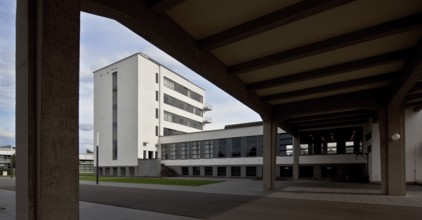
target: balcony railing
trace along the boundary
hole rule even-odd
[[[206,104],[208,103],[204,104],[204,109],[202,110],[207,111],[211,111],[212,109],[212,105],[210,104]]]
[[[212,118],[210,117],[204,117],[203,123],[204,122],[206,124],[212,123]]]

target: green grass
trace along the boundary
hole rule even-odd
[[[129,177],[107,177],[101,176],[99,179],[100,182],[115,182],[126,183],[147,184],[153,184],[168,185],[189,186],[199,186],[221,182],[223,181],[201,180],[181,179],[177,179],[155,178],[151,178]],[[91,174],[92,175],[80,175],[80,180],[87,181],[95,181],[96,177],[95,176]]]

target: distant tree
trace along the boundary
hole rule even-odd
[[[92,154],[94,152],[88,149],[86,149],[86,153],[88,154]]]

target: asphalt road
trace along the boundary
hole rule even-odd
[[[381,220],[417,220],[422,219],[422,209],[418,207],[383,205],[341,202],[306,200],[266,197],[233,195],[210,193],[202,193],[178,191],[134,188],[116,187],[91,185],[80,184],[80,200],[88,202],[142,210],[184,216],[206,219],[231,220],[240,219],[244,220],[249,219],[261,219],[265,220],[278,219],[310,220],[314,219],[335,220],[341,219],[348,220],[380,219]],[[0,189],[14,190],[14,181],[3,180],[0,180]]]

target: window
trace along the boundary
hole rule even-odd
[[[250,177],[254,177],[258,175],[256,173],[257,171],[256,167],[246,167],[246,176]]]
[[[204,144],[204,158],[209,159],[209,158],[213,158],[213,142],[211,141],[205,141]]]
[[[180,168],[182,169],[182,175],[186,175],[185,176],[189,175],[189,171],[188,167],[184,167]]]
[[[126,168],[125,167],[121,167],[120,170],[120,176],[126,176]]]
[[[336,154],[337,152],[337,143],[335,142],[328,142],[327,145],[327,154]]]
[[[218,140],[218,158],[222,158],[226,157],[226,139],[222,139]]]
[[[180,146],[180,159],[185,160],[183,159],[188,159],[188,150],[187,143],[180,143],[179,148]]]
[[[226,176],[226,167],[217,167],[217,175],[220,176]]]
[[[176,145],[174,144],[169,144],[167,147],[168,152],[169,150],[170,158],[168,158],[172,160],[176,159]]]
[[[300,155],[308,155],[309,154],[308,149],[308,144],[300,144]]]
[[[112,158],[113,160],[117,160],[118,154],[117,144],[113,144],[112,154]]]
[[[348,141],[345,143],[346,147],[346,153],[349,154],[353,154],[354,152],[354,142],[352,141]]]
[[[240,157],[241,155],[241,138],[233,138],[232,141],[232,151],[231,156],[234,157]]]
[[[155,136],[159,136],[159,127],[157,126],[155,126]]]
[[[199,159],[200,157],[199,146],[199,142],[192,142],[191,149],[192,159]]]
[[[238,166],[234,167],[231,167],[231,176],[241,176],[241,168]]]
[[[133,167],[129,167],[129,174],[130,176],[134,176],[135,174],[135,168]]]
[[[161,154],[161,159],[166,160],[168,159],[168,156],[167,145],[162,145]]]
[[[159,75],[160,74],[156,73],[155,78],[156,83],[159,83]]]
[[[199,176],[200,174],[200,167],[192,167],[193,175],[195,176]]]
[[[178,92],[197,101],[202,103],[203,101],[203,97],[199,94],[181,85],[166,77],[164,77],[164,86],[168,88]]]
[[[113,167],[113,176],[118,176],[118,171],[117,167]]]
[[[167,121],[172,122],[186,126],[194,128],[201,130],[203,129],[203,124],[200,122],[184,117],[167,111],[164,111],[164,120]]]
[[[118,136],[118,125],[117,127],[118,120],[117,122],[118,114],[118,105],[117,107],[118,102],[117,85],[117,72],[113,72],[112,75],[112,160],[117,160],[118,158],[118,144],[117,140]]]
[[[247,137],[247,144],[246,142],[247,146],[247,151],[246,156],[249,157],[256,157],[257,155],[257,138],[254,136],[250,137]]]
[[[213,174],[213,167],[205,167],[204,170],[205,171],[204,175],[207,176],[212,176]]]
[[[293,154],[293,145],[286,145],[286,155],[288,156],[292,156]]]
[[[157,107],[155,110],[155,116],[157,120],[159,117],[159,111]]]
[[[159,101],[159,93],[160,92],[156,91],[155,96],[156,101]]]
[[[188,103],[182,101],[169,95],[165,94],[164,95],[164,103],[172,106],[183,110],[194,114],[199,116],[203,116],[203,110],[192,105]]]
[[[169,136],[174,135],[185,134],[185,132],[182,132],[177,130],[166,128],[164,128],[164,136]]]

